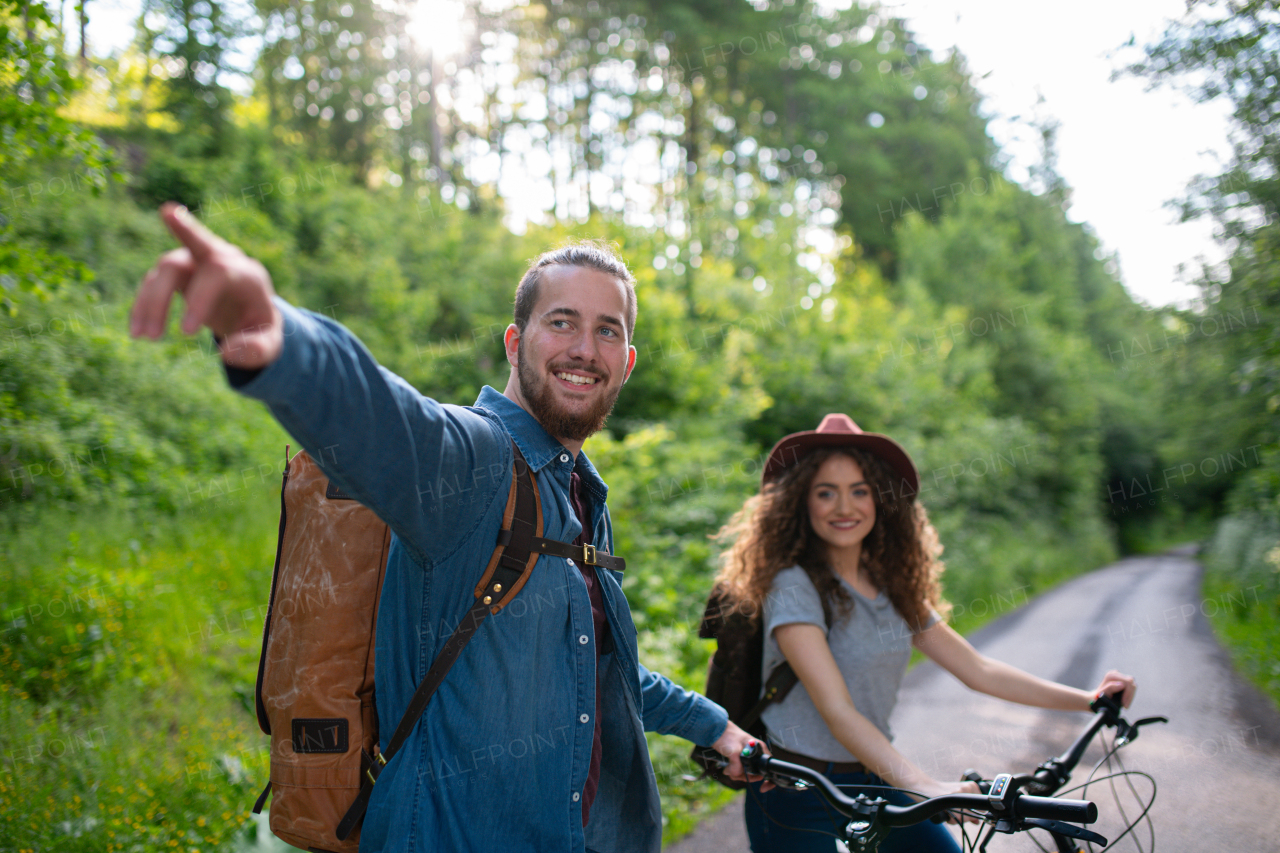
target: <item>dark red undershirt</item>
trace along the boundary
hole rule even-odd
[[[587,825],[591,806],[597,793],[601,768],[602,730],[600,713],[601,703],[599,672],[599,660],[608,630],[608,626],[602,592],[596,578],[594,568],[576,560],[574,560],[585,582],[590,599],[594,629],[596,657],[596,681],[593,741],[588,776],[583,790],[582,803],[583,827]],[[573,541],[575,545],[591,544],[589,511],[580,476],[576,472],[571,474],[570,501],[584,531]]]

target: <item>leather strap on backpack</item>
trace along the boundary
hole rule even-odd
[[[513,440],[514,468],[511,489],[494,553],[474,593],[475,601],[436,658],[411,700],[384,753],[373,756],[363,753],[361,786],[358,796],[337,827],[336,837],[345,841],[360,823],[379,774],[408,738],[428,703],[454,663],[479,626],[490,613],[498,613],[524,586],[540,554],[547,552],[537,548],[537,543],[551,541],[542,539],[543,519],[538,491],[530,468]],[[596,560],[601,556],[616,559],[597,551]]]
[[[798,681],[798,677],[789,663],[785,660],[774,668],[764,686],[763,694],[756,704],[749,710],[738,725],[745,730],[754,725],[766,708],[771,704],[782,701],[788,694]]]
[[[536,551],[541,554],[577,560],[583,564],[597,566],[620,572],[625,571],[625,560],[602,551],[591,545],[573,545],[553,540],[536,537],[533,544]]]

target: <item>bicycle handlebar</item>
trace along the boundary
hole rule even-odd
[[[1099,814],[1096,804],[1086,800],[1058,798],[1051,795],[1065,785],[1093,738],[1105,726],[1116,728],[1116,746],[1133,741],[1142,726],[1156,722],[1169,722],[1165,717],[1147,717],[1130,724],[1123,717],[1118,697],[1103,695],[1090,704],[1097,716],[1063,754],[1042,763],[1033,774],[1015,776],[1006,774],[986,783],[972,770],[963,777],[978,782],[983,794],[953,794],[926,799],[908,806],[890,805],[885,799],[860,794],[850,799],[822,773],[766,755],[758,742],[743,750],[741,757],[745,773],[779,783],[814,788],[833,809],[849,821],[839,836],[847,841],[851,850],[874,851],[890,828],[911,826],[950,811],[984,812],[991,828],[986,837],[987,841],[994,832],[1010,833],[1035,828],[1047,829],[1061,845],[1077,838],[1106,847],[1107,839],[1078,825],[1097,822]],[[729,761],[717,756],[724,767]],[[980,848],[986,850],[986,840]]]
[[[1016,820],[1031,818],[1076,823],[1091,823],[1097,820],[1098,812],[1095,803],[1083,800],[1073,800],[1018,794],[1001,803],[981,794],[953,794],[927,799],[909,806],[896,806],[863,795],[853,798],[846,796],[824,775],[806,767],[782,761],[764,753],[758,744],[745,750],[742,755],[744,770],[750,775],[759,775],[774,781],[801,782],[818,790],[836,811],[851,819],[877,818],[887,827],[902,827],[917,824],[944,812],[954,810],[968,810],[989,812],[995,816]]]

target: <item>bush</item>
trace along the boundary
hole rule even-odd
[[[1204,596],[1225,604],[1209,615],[1215,629],[1228,647],[1238,668],[1280,705],[1280,659],[1275,654],[1280,645],[1280,520],[1257,512],[1236,514],[1221,520],[1203,556],[1206,568]]]

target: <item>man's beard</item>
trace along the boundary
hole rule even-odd
[[[557,405],[549,378],[542,377],[525,359],[521,341],[517,355],[517,372],[521,393],[531,413],[547,432],[554,437],[574,441],[582,441],[603,428],[621,389],[621,385],[600,397],[592,408],[579,413],[569,412]],[[605,381],[602,375],[580,368],[562,366],[554,369],[570,369],[597,376],[601,382]]]

